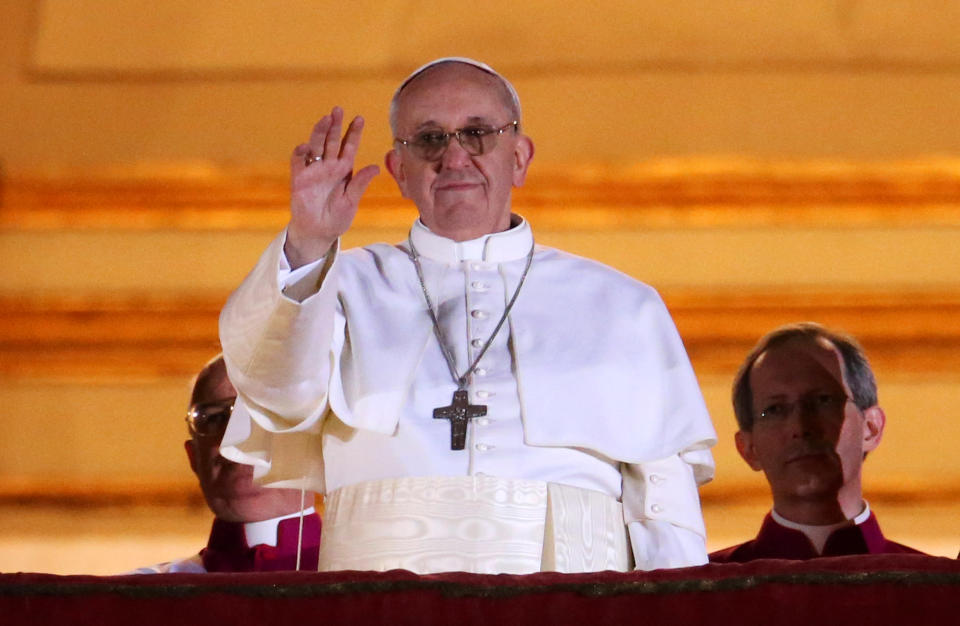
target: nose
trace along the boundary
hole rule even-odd
[[[456,137],[452,136],[449,140],[447,147],[439,162],[443,168],[456,169],[470,165],[472,162],[472,157],[460,144]]]
[[[794,438],[812,439],[821,438],[824,432],[823,427],[822,420],[817,410],[808,403],[799,403],[791,419]]]

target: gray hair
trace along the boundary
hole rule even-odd
[[[768,333],[759,340],[740,367],[734,379],[732,393],[733,407],[740,431],[752,431],[754,420],[752,393],[749,380],[750,371],[757,359],[768,349],[784,344],[792,340],[801,339],[813,342],[819,339],[826,339],[840,352],[843,368],[843,375],[848,384],[853,395],[852,400],[861,411],[874,406],[878,403],[876,381],[868,360],[862,348],[855,338],[848,334],[832,330],[813,322],[802,322],[782,326]]]
[[[397,136],[397,127],[399,100],[402,92],[412,81],[429,69],[440,65],[458,63],[474,67],[498,79],[503,91],[502,95],[513,120],[521,121],[521,108],[518,93],[511,83],[504,77],[487,64],[465,57],[443,57],[430,62],[418,68],[409,75],[396,89],[390,102],[389,115],[389,121],[392,133]]]

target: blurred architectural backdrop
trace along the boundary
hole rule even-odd
[[[867,494],[894,537],[952,557],[960,545],[954,502],[960,493],[959,426],[953,412],[960,401],[960,43],[960,5],[929,0],[772,0],[547,2],[456,4],[415,1],[282,1],[8,0],[0,5],[0,499],[0,540],[0,569],[107,572],[180,555],[198,547],[206,530],[181,447],[188,379],[217,348],[216,312],[285,219],[287,155],[334,103],[369,120],[359,161],[380,162],[391,141],[385,110],[393,88],[411,69],[436,56],[467,55],[488,61],[513,80],[523,100],[525,128],[538,145],[528,185],[515,196],[515,208],[532,220],[540,241],[602,260],[659,288],[677,320],[720,434],[717,479],[702,491],[713,548],[753,534],[767,503],[762,480],[735,453],[728,386],[741,357],[761,334],[782,322],[811,318],[860,336],[874,361],[889,422],[884,444],[867,462]],[[414,213],[382,173],[365,199],[347,244],[401,240]],[[75,536],[45,514],[67,505]],[[129,537],[105,557],[101,538]],[[115,506],[132,523],[115,524]]]

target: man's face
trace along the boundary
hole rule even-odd
[[[263,488],[253,482],[253,466],[234,463],[219,455],[219,446],[226,423],[217,421],[218,426],[212,428],[208,435],[197,434],[184,443],[191,467],[196,475],[208,506],[218,519],[233,522],[246,522],[259,521],[292,513],[300,509],[301,496],[299,490]],[[230,406],[236,398],[236,391],[228,380],[222,361],[218,361],[202,373],[195,387],[190,407],[203,413],[214,414]]]
[[[852,394],[842,374],[841,355],[831,343],[823,339],[799,338],[769,349],[756,360],[749,374],[754,416],[753,431],[739,431],[736,437],[737,449],[752,468],[764,472],[773,492],[775,503],[836,500],[841,490],[860,496],[861,469],[865,453],[879,445],[883,427],[883,413],[877,406],[862,412],[852,401]]]
[[[470,156],[453,136],[440,160],[428,161],[418,158],[408,147],[398,144],[386,155],[386,166],[397,182],[403,195],[417,204],[422,222],[435,233],[459,241],[472,239],[509,228],[511,205],[510,200],[512,187],[523,185],[534,144],[528,138],[511,128],[497,137],[496,146],[482,155]],[[501,127],[513,121],[514,117],[505,101],[502,85],[497,78],[474,67],[458,63],[447,63],[426,70],[405,87],[399,98],[397,112],[397,137],[408,140],[423,131],[451,132],[469,126]]]

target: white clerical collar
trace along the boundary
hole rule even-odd
[[[771,517],[779,524],[785,527],[799,531],[805,534],[813,544],[818,553],[822,553],[824,547],[826,542],[834,531],[845,526],[855,525],[859,525],[866,521],[870,516],[870,510],[869,505],[865,500],[863,510],[851,520],[847,520],[833,524],[821,525],[810,525],[797,523],[787,519],[778,514],[775,509],[771,509]]]
[[[476,239],[458,242],[435,234],[417,218],[411,229],[410,238],[419,255],[437,261],[449,263],[458,263],[464,261],[480,261],[490,263],[499,263],[522,259],[528,254],[533,243],[532,231],[527,221],[520,216],[513,214],[512,219],[513,226],[505,231],[485,235]]]
[[[276,547],[278,538],[278,526],[281,521],[291,518],[298,517],[302,514],[299,511],[291,514],[256,522],[249,522],[244,524],[244,529],[247,545],[251,547],[258,545],[266,545]],[[309,507],[301,512],[305,516],[310,515],[314,513],[314,507]]]

